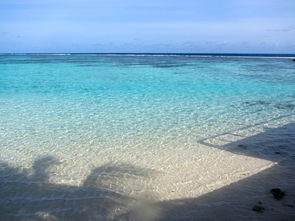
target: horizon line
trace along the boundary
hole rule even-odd
[[[240,52],[242,53],[236,52],[224,52],[226,53],[218,52],[187,52],[189,53],[183,52],[0,52],[0,55],[27,54],[58,54],[62,55],[63,54],[67,55],[68,54],[147,54],[154,55],[152,54],[158,55],[156,54],[163,55],[246,55],[244,56],[251,55],[278,55],[295,56],[295,53],[273,53],[247,52],[248,53]]]

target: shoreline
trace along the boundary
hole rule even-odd
[[[294,173],[295,165],[293,161],[295,154],[294,149],[288,149],[295,143],[295,123],[285,124],[281,122],[281,126],[265,129],[264,125],[250,136],[244,136],[238,140],[221,145],[216,149],[217,142],[213,147],[204,146],[204,153],[201,158],[192,155],[190,150],[177,157],[186,160],[179,164],[174,164],[174,168],[165,167],[165,162],[162,163],[162,169],[143,167],[139,168],[134,164],[123,163],[102,165],[101,168],[107,169],[106,178],[110,180],[105,183],[91,183],[87,177],[78,185],[72,185],[67,182],[53,182],[48,173],[48,181],[41,185],[41,193],[52,187],[64,191],[68,189],[87,190],[85,183],[90,183],[91,188],[102,188],[95,185],[102,185],[114,194],[119,194],[132,200],[131,205],[123,200],[123,207],[132,213],[139,208],[133,204],[144,206],[144,210],[148,209],[151,214],[145,220],[174,220],[192,220],[199,218],[206,220],[219,220],[218,213],[228,220],[236,220],[237,216],[241,220],[247,220],[259,217],[263,220],[275,220],[279,217],[285,217],[289,218],[295,215],[291,210],[295,205],[292,200],[295,193],[291,187],[295,184]],[[268,192],[270,188],[280,187],[287,192],[284,200],[279,202],[272,200],[272,196]],[[251,210],[252,206],[261,201],[266,210],[261,214]],[[127,171],[126,177],[116,181],[118,175],[125,170]],[[85,201],[85,208],[90,209],[93,200],[89,199]],[[49,163],[55,163],[54,159],[43,157],[39,163],[47,163],[44,159],[49,159]],[[284,143],[285,147],[277,154],[279,145]],[[147,176],[143,180],[138,183],[138,176]],[[47,199],[39,201],[41,209]],[[42,177],[45,171],[37,172]],[[39,183],[40,177],[36,177],[36,181],[30,180]],[[77,200],[89,196],[78,196]],[[108,168],[115,169],[113,174]],[[76,200],[70,197],[69,202]],[[60,212],[67,216],[68,212]],[[35,168],[36,160],[31,169]],[[133,152],[135,157],[140,155]],[[149,198],[147,203],[145,197]],[[54,172],[54,167],[50,170]],[[151,180],[149,176],[154,176]]]

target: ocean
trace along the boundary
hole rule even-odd
[[[231,152],[221,147],[264,131],[269,127],[274,128],[291,123],[295,118],[295,63],[291,55],[219,54],[1,54],[0,58],[0,94],[1,196],[0,205],[3,209],[5,220],[50,217],[64,218],[85,210],[90,217],[100,215],[102,220],[125,213],[131,205],[130,198],[142,199],[149,195],[151,200],[158,201],[200,196],[234,182],[240,181],[244,172],[250,176],[272,166],[275,160],[257,155],[251,157]],[[96,208],[97,204],[114,204],[116,209]],[[113,203],[126,197],[129,203]],[[89,211],[94,208],[99,212],[94,214]]]

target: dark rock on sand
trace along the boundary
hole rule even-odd
[[[274,189],[270,189],[272,190],[270,191],[275,199],[280,200],[285,196],[285,192],[281,191],[281,189],[279,188],[272,188]]]
[[[239,144],[238,147],[243,149],[247,149],[247,146],[243,144]]]
[[[262,213],[264,212],[264,207],[262,206],[262,202],[259,202],[253,206],[252,210],[257,212]]]

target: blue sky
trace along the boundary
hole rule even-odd
[[[0,53],[9,52],[150,52],[191,52],[220,53],[224,52],[295,53],[295,0],[103,0],[0,0]]]

